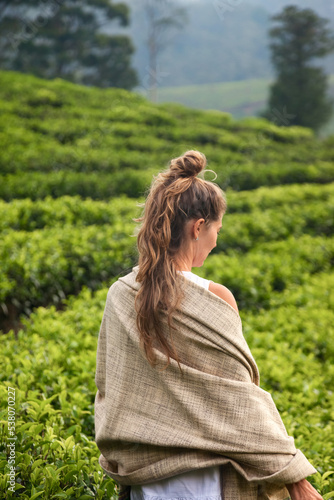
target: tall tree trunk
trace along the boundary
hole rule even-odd
[[[150,43],[149,56],[149,90],[148,88],[149,99],[153,102],[157,102],[157,52],[156,41],[153,36]]]

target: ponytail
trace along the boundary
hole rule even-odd
[[[171,330],[176,330],[172,318],[173,313],[180,305],[184,296],[181,279],[179,280],[175,262],[185,237],[185,224],[191,219],[204,218],[206,226],[217,220],[226,210],[226,202],[223,191],[215,183],[196,177],[206,166],[206,158],[204,154],[194,150],[190,150],[183,155],[170,161],[168,168],[154,177],[144,207],[142,216],[134,220],[142,223],[137,236],[137,245],[139,253],[137,280],[141,285],[135,299],[135,307],[137,314],[137,327],[140,334],[140,343],[149,362],[153,367],[156,361],[152,343],[156,339],[168,359],[165,370],[170,363],[170,356],[177,360],[181,372],[180,360],[175,350]],[[172,349],[169,345],[159,326],[162,314],[167,314],[167,320],[171,338]]]

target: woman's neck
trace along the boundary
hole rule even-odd
[[[190,258],[180,256],[174,261],[175,263],[175,269],[178,271],[190,271],[191,273],[192,265],[192,259]]]
[[[191,264],[188,260],[188,262],[184,259],[185,260],[180,260],[177,262],[175,262],[175,269],[178,271],[184,271],[191,272],[192,268]]]

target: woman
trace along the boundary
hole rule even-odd
[[[206,157],[199,152],[191,150],[170,162],[169,168],[155,177],[146,200],[143,216],[135,221],[142,221],[137,240],[139,260],[132,273],[120,279],[110,288],[100,332],[97,358],[95,414],[96,441],[101,453],[99,462],[106,473],[121,484],[121,491],[132,500],[206,499],[210,500],[265,499],[286,500],[290,496],[292,500],[318,500],[322,498],[305,478],[316,471],[287,435],[270,395],[260,388],[256,364],[241,333],[241,321],[233,294],[223,285],[201,278],[192,272],[192,267],[200,267],[216,244],[226,207],[225,195],[217,185],[196,176],[206,167]],[[161,371],[155,369],[166,357],[168,362]],[[131,370],[134,382],[129,382]],[[177,363],[182,377],[176,372]]]

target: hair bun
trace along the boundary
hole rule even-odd
[[[207,162],[206,158],[204,154],[198,151],[194,150],[189,150],[181,156],[177,158],[172,159],[169,166],[170,170],[178,176],[186,178],[189,177],[194,177],[202,171],[206,166]]]

